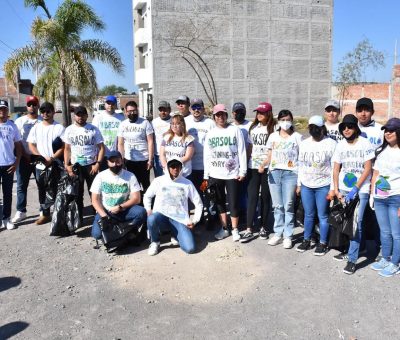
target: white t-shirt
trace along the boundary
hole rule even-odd
[[[107,156],[112,151],[117,150],[117,139],[118,129],[121,122],[125,118],[123,114],[119,113],[115,113],[112,115],[106,112],[104,112],[97,115],[93,118],[92,124],[97,127],[100,131],[103,137],[105,148],[105,155]]]
[[[353,143],[349,143],[345,140],[340,141],[337,145],[333,158],[334,163],[341,164],[341,169],[339,175],[339,190],[347,191],[351,191],[351,190],[357,182],[364,170],[364,163],[369,160],[373,159],[375,155],[374,148],[366,138],[360,137]],[[371,175],[369,175],[360,188],[360,193],[369,193]]]
[[[168,161],[173,158],[178,158],[180,159],[185,156],[188,146],[194,142],[194,136],[188,135],[184,140],[180,137],[175,135],[169,142],[170,135],[168,134],[164,136],[161,146],[164,146],[165,156]],[[186,177],[191,174],[192,168],[191,159],[183,163],[182,176]]]
[[[215,122],[211,119],[204,116],[202,120],[196,121],[192,115],[185,117],[186,128],[189,134],[194,137],[194,142],[195,152],[192,158],[192,168],[195,170],[204,170],[204,166],[203,162],[204,156],[204,145],[206,136],[209,131],[215,127]]]
[[[171,118],[164,120],[159,117],[157,117],[157,118],[153,120],[151,124],[152,124],[155,136],[155,146],[154,151],[155,155],[159,155],[161,144],[163,137],[163,136],[170,128],[170,122]]]
[[[25,115],[20,117],[15,120],[15,123],[19,131],[22,138],[22,143],[27,154],[31,154],[31,153],[28,147],[28,143],[26,142],[31,129],[34,125],[42,120],[42,116],[38,116],[38,118],[34,119],[31,118],[27,115]]]
[[[118,175],[116,175],[108,169],[99,173],[95,178],[90,189],[91,193],[100,194],[101,196],[101,200],[102,204],[106,210],[110,210],[113,207],[123,203],[127,201],[132,193],[136,192],[140,192],[141,188],[134,174],[130,172],[123,169],[121,171]]]
[[[204,149],[204,179],[211,177],[219,179],[233,179],[239,176],[245,176],[247,171],[247,161],[245,143],[243,135],[239,127],[229,123],[226,128],[216,127],[207,134]]]
[[[294,132],[286,138],[281,137],[279,133],[281,131],[276,131],[270,135],[267,144],[267,149],[272,150],[270,164],[269,169],[272,170],[276,169],[287,170],[297,172],[297,165],[298,159],[299,145],[303,137],[298,132]]]
[[[122,122],[119,127],[118,133],[118,137],[122,137],[124,140],[124,158],[131,161],[144,161],[149,160],[149,152],[148,147],[147,136],[153,134],[153,128],[151,124],[148,120],[138,116],[137,122],[131,123],[128,118]]]
[[[43,157],[48,158],[52,157],[54,153],[52,145],[53,141],[58,137],[62,138],[63,134],[65,130],[64,126],[54,121],[51,125],[46,125],[43,121],[34,125],[31,130],[28,136],[27,141],[29,143],[35,144],[38,151]]]
[[[327,129],[327,136],[338,142],[339,141],[344,139],[344,137],[340,134],[339,129],[339,125],[340,123],[331,124],[327,122],[326,121],[325,126]]]
[[[302,184],[310,188],[318,188],[330,185],[332,180],[333,163],[332,159],[337,143],[333,139],[326,137],[318,143],[311,136],[301,142],[299,146],[298,169],[298,184]]]
[[[98,148],[98,144],[102,143],[103,139],[101,134],[97,127],[89,123],[87,123],[84,127],[73,124],[67,127],[63,136],[63,141],[71,146],[71,163],[73,164],[78,163],[83,166],[90,165],[97,162]]]
[[[382,128],[382,125],[374,121],[372,121],[366,126],[364,126],[360,124],[359,123],[359,127],[362,133],[362,136],[368,139],[372,146],[376,149],[380,146],[382,145],[384,138],[384,131],[380,128]]]
[[[395,195],[400,195],[400,149],[397,147],[391,147],[388,145],[377,157],[373,168],[379,172],[379,176],[375,183],[375,189],[374,196],[378,198],[384,198]]]
[[[250,157],[248,164],[248,168],[253,169],[258,169],[261,164],[266,160],[267,156],[267,143],[269,135],[267,128],[267,126],[263,126],[260,122],[259,124],[249,131],[249,140],[252,145],[252,149]],[[267,167],[269,166],[264,166]]]
[[[8,120],[4,123],[0,123],[0,166],[7,166],[11,165],[15,162],[16,158],[14,154],[15,142],[21,141],[21,137],[17,127],[14,122]]]

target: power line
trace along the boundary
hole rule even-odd
[[[14,48],[10,47],[10,46],[0,39],[0,43],[1,43],[12,51],[14,51]]]
[[[25,26],[29,29],[29,26],[23,19],[11,4],[9,1],[10,0],[6,0],[7,3],[12,10],[15,14]]]

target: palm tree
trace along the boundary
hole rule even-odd
[[[124,66],[117,50],[106,42],[95,39],[81,40],[80,36],[85,28],[91,28],[94,32],[104,30],[105,25],[90,6],[80,0],[65,0],[57,9],[52,17],[44,0],[25,0],[25,6],[35,8],[42,8],[47,18],[43,19],[39,17],[35,18],[31,26],[32,43],[15,50],[4,66],[5,75],[8,80],[13,82],[17,81],[15,75],[20,68],[30,69],[39,75],[34,89],[34,93],[43,97],[47,100],[53,101],[57,99],[61,99],[64,122],[68,126],[71,122],[69,108],[69,97],[70,91],[75,91],[81,98],[92,99],[97,95],[96,73],[90,61],[99,61],[110,65],[115,72],[122,74]]]

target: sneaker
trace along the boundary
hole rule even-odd
[[[334,256],[334,258],[333,256],[334,260],[339,261],[346,261],[348,260],[348,256],[347,253],[339,253],[339,254]]]
[[[51,221],[51,216],[43,215],[41,215],[35,222],[36,225],[42,225],[47,223]]]
[[[239,230],[237,229],[232,229],[232,238],[234,242],[236,242],[240,240],[241,238],[240,233],[239,235]]]
[[[287,249],[291,249],[293,245],[292,244],[292,240],[288,238],[285,238],[283,241],[283,248]]]
[[[343,272],[350,275],[355,273],[356,269],[356,264],[349,261],[348,260],[347,264],[343,270]]]
[[[268,245],[275,246],[279,244],[281,242],[282,238],[279,236],[275,235],[268,241]]]
[[[268,238],[268,234],[266,230],[262,227],[259,232],[259,238],[264,240]]]
[[[302,253],[310,249],[311,245],[311,244],[310,240],[303,240],[301,244],[296,248],[296,252],[297,251],[301,253]]]
[[[381,258],[380,260],[374,263],[370,266],[371,269],[376,271],[380,271],[384,269],[391,264],[390,263],[390,262],[385,259],[386,258]]]
[[[246,243],[250,241],[255,237],[253,233],[250,231],[246,230],[244,234],[241,237],[239,241],[242,243]]]
[[[221,229],[214,235],[215,239],[220,240],[221,240],[229,236],[230,234],[228,230],[223,228],[222,226]]]
[[[159,253],[160,243],[158,242],[151,242],[151,243],[148,250],[148,255],[153,256],[158,254]]]
[[[27,213],[25,212],[17,211],[15,215],[11,221],[13,223],[17,223],[22,221],[27,218]]]
[[[7,219],[5,219],[1,222],[3,222],[3,227],[9,229],[7,230],[12,230],[16,228],[14,224],[15,223],[12,223],[8,217]]]
[[[315,249],[314,254],[316,256],[321,256],[325,255],[328,250],[328,249],[327,245],[322,243],[318,243]]]
[[[171,241],[170,239],[171,245],[175,246],[179,246],[179,242],[175,237],[171,236]]]
[[[400,274],[400,270],[399,266],[392,263],[388,263],[390,264],[384,268],[384,269],[379,272],[379,275],[385,277],[389,277],[393,276],[397,274]]]

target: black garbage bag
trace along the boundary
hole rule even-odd
[[[80,218],[77,202],[77,198],[79,194],[79,177],[77,176],[70,177],[67,172],[64,171],[58,185],[57,195],[55,200],[54,207],[50,229],[50,236],[65,236],[72,235],[81,225],[81,216]]]
[[[294,208],[295,214],[295,227],[299,227],[304,228],[304,209],[300,195],[296,195]]]
[[[350,239],[354,237],[357,227],[358,214],[359,202],[359,197],[357,196],[348,203],[342,203],[340,200],[336,199],[331,203],[330,209],[330,213],[328,219],[329,224],[334,228],[335,228],[341,233],[349,237]]]

